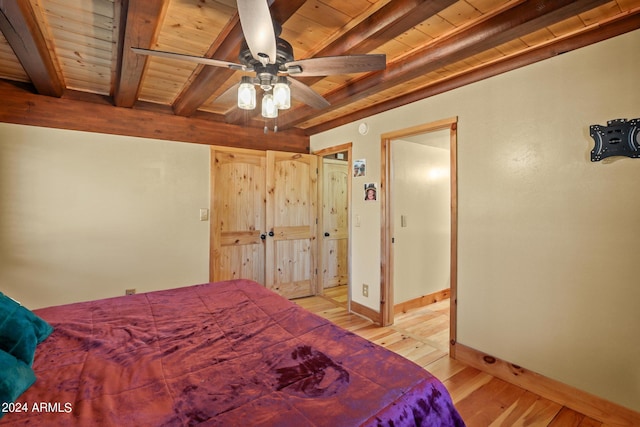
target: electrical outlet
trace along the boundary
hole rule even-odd
[[[362,287],[362,295],[366,297],[368,297],[369,291],[369,286],[367,284],[363,284]]]
[[[125,291],[125,295],[132,295],[136,293],[136,289],[126,289]]]

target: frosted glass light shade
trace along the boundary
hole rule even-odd
[[[266,118],[276,118],[278,115],[278,109],[275,104],[273,95],[269,94],[265,94],[262,100],[262,116]]]
[[[274,87],[273,91],[273,95],[275,104],[278,109],[290,109],[290,89],[286,77],[279,77],[277,82]]]
[[[238,108],[248,110],[253,110],[256,106],[256,91],[254,86],[249,77],[243,75],[241,83],[238,88]]]

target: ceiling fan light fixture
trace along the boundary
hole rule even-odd
[[[275,105],[278,109],[289,109],[291,105],[291,98],[289,84],[285,76],[280,76],[274,86],[273,90],[273,94]]]
[[[265,118],[276,118],[278,115],[278,109],[275,104],[274,98],[272,94],[266,93],[262,100],[262,116]]]
[[[250,77],[244,75],[238,88],[238,95],[237,102],[238,108],[248,110],[253,110],[256,106],[256,91],[253,83]]]

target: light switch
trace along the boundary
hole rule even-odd
[[[407,227],[407,219],[406,215],[401,215],[401,227]]]
[[[209,217],[209,210],[205,208],[201,208],[200,211],[200,221],[208,221]]]
[[[361,226],[361,222],[360,215],[356,214],[355,217],[355,227],[359,227]]]

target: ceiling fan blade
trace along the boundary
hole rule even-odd
[[[311,88],[305,84],[292,78],[288,78],[292,88],[291,92],[291,96],[295,99],[304,103],[314,108],[318,109],[322,109],[331,105],[326,99],[316,92]]]
[[[302,77],[313,76],[323,76],[378,71],[386,68],[386,54],[368,54],[366,55],[353,55],[322,57],[292,61],[285,64],[289,74]]]
[[[192,62],[231,69],[241,71],[247,71],[247,67],[245,65],[219,60],[208,58],[176,53],[132,47],[132,51],[138,54],[165,58],[182,60]]]
[[[264,65],[268,64],[274,64],[276,60],[276,38],[273,23],[268,4],[266,0],[237,0],[237,7],[241,25],[245,39],[253,57]]]

